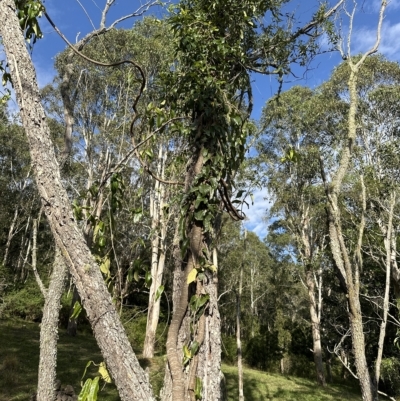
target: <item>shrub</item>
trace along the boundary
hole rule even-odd
[[[291,354],[288,356],[289,362],[289,368],[287,374],[295,376],[300,377],[311,379],[315,379],[315,366],[314,362],[304,355],[295,355]]]
[[[230,336],[222,335],[222,359],[225,363],[233,365],[237,362],[237,347],[236,340],[234,337]]]
[[[381,379],[384,385],[387,392],[392,395],[396,396],[400,395],[400,378],[399,374],[400,368],[400,360],[394,357],[389,358],[383,358],[381,365]]]
[[[139,312],[135,309],[131,309],[129,310],[124,310],[122,314],[122,321],[123,323],[130,342],[133,348],[136,353],[142,353],[146,333],[147,315]],[[165,354],[166,350],[165,346],[167,335],[167,324],[161,320],[160,320],[157,328],[155,349],[155,353]]]
[[[44,303],[44,299],[36,283],[32,280],[30,280],[20,289],[14,290],[4,296],[5,308],[4,306],[3,314],[8,317],[16,317],[31,321],[37,322],[41,320],[42,314],[42,310]]]
[[[268,332],[268,331],[250,339],[245,348],[245,353],[244,353],[246,361],[251,367],[257,368],[263,370],[267,370],[271,372],[275,372],[279,371],[279,362],[283,354],[282,350],[279,346],[278,336],[277,332]]]

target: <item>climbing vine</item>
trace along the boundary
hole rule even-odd
[[[169,73],[164,76],[166,102],[177,114],[186,116],[187,124],[182,125],[181,134],[187,140],[190,153],[185,185],[180,202],[181,215],[179,228],[184,275],[184,283],[170,328],[167,344],[169,364],[172,378],[172,398],[177,401],[185,399],[185,394],[188,390],[191,399],[201,399],[202,381],[192,373],[197,367],[197,352],[204,338],[204,318],[210,301],[204,284],[217,272],[211,260],[210,242],[217,214],[223,209],[234,219],[239,220],[245,218],[239,206],[244,202],[240,199],[230,200],[235,190],[235,177],[245,157],[246,144],[251,128],[250,117],[252,106],[251,71],[267,74],[275,74],[281,79],[289,71],[292,61],[304,64],[316,50],[316,38],[320,32],[317,28],[325,21],[328,14],[323,5],[310,23],[299,29],[288,29],[282,18],[281,7],[287,0],[264,1],[258,0],[184,0],[171,7],[169,23],[173,32],[176,63]],[[188,309],[190,313],[191,325],[190,335],[183,347],[183,357],[178,355],[178,333]],[[188,383],[182,384],[185,380],[181,371],[189,366]],[[201,308],[195,312],[192,308],[202,302]],[[300,39],[304,34],[308,35],[306,42]]]

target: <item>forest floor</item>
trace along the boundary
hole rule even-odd
[[[37,385],[37,369],[39,357],[39,324],[17,320],[0,320],[0,401],[27,401],[34,392]],[[360,400],[360,393],[354,386],[345,384],[336,384],[322,389],[309,380],[291,376],[272,375],[256,370],[244,369],[244,392],[246,401],[339,401],[344,400],[353,401]],[[59,336],[58,361],[58,377],[64,386],[70,383],[79,394],[81,377],[89,360],[100,364],[102,358],[94,338],[88,333],[82,333],[73,338],[69,337],[62,329]],[[149,367],[150,375],[154,390],[158,394],[162,383],[165,357],[159,356],[152,361],[140,359],[142,366]],[[223,371],[225,375],[229,401],[237,401],[237,370],[234,366],[223,365]],[[99,401],[115,401],[119,399],[114,386],[108,384],[99,395]],[[88,368],[88,375],[95,375],[97,368],[93,365]]]

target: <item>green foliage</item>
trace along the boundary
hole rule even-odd
[[[124,308],[122,315],[122,321],[126,332],[130,342],[133,348],[136,353],[141,353],[143,350],[143,346],[146,332],[147,316],[136,309],[130,309]],[[157,327],[156,338],[156,342],[155,349],[156,353],[161,355],[165,353],[165,347],[167,332],[167,325],[163,320],[161,315],[160,321]]]
[[[0,107],[6,105],[11,98],[11,93],[10,89],[5,86],[9,83],[12,85],[11,75],[8,71],[8,64],[4,65],[4,60],[0,60],[0,74],[2,77],[2,85],[4,89],[5,92],[1,94],[0,101]]]
[[[92,379],[88,378],[85,382],[80,393],[78,397],[78,401],[97,401],[97,395],[99,388],[99,381],[100,377],[96,376],[98,377],[96,377]]]
[[[92,361],[89,361],[86,365],[84,372],[81,379],[81,383],[82,389],[78,397],[78,401],[97,401],[97,397],[99,390],[99,383],[100,379],[106,383],[110,383],[112,382],[104,362],[100,362],[99,365]],[[93,378],[87,378],[83,384],[82,379],[86,376],[87,370],[91,365],[98,367],[97,375]]]
[[[12,290],[5,295],[3,299],[5,306],[3,312],[3,317],[13,318],[17,317],[31,321],[40,321],[42,316],[42,309],[44,305],[44,299],[39,288],[34,280],[30,280],[21,288]]]
[[[263,370],[277,372],[279,367],[279,362],[283,355],[282,350],[279,346],[279,342],[278,333],[275,331],[271,333],[266,331],[262,334],[260,334],[248,340],[245,349],[244,356],[247,364],[252,367]]]
[[[33,38],[32,46],[37,41],[35,40],[43,38],[43,34],[41,30],[38,22],[38,18],[40,18],[45,10],[43,4],[38,0],[15,0],[15,3],[18,10],[18,16],[21,28],[25,35],[25,39],[29,44]]]
[[[194,391],[195,399],[197,400],[201,400],[202,398],[202,386],[203,388],[202,380],[198,377],[196,377],[196,382]]]
[[[232,336],[229,336],[222,334],[221,340],[222,342],[222,361],[227,364],[233,365],[238,362],[237,361],[237,347],[236,338]],[[245,348],[245,345],[242,347]]]
[[[400,360],[394,356],[389,358],[383,358],[381,366],[381,379],[384,385],[387,392],[395,397],[400,396],[400,378],[399,374],[400,368]]]
[[[80,302],[76,301],[74,305],[73,304],[73,309],[72,313],[70,317],[70,319],[77,319],[82,311],[82,306]]]

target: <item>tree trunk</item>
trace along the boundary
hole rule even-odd
[[[109,370],[116,383],[122,401],[140,400],[147,401],[154,399],[148,378],[139,364],[126,335],[101,274],[100,270],[86,243],[73,215],[68,196],[61,182],[60,173],[43,108],[40,103],[40,97],[33,65],[27,50],[16,12],[15,2],[11,0],[1,0],[0,5],[0,14],[3,22],[0,26],[0,34],[2,38],[21,114],[22,121],[28,137],[32,164],[39,193],[55,240],[69,268],[79,292],[94,334]]]
[[[156,299],[157,291],[162,284],[166,253],[166,248],[167,220],[164,215],[165,197],[165,185],[156,180],[151,201],[150,212],[152,219],[152,224],[151,228],[152,236],[152,258],[151,269],[152,281],[149,292],[149,301],[145,340],[144,343],[143,356],[146,358],[153,358],[156,338],[156,334],[159,318],[161,296]],[[164,171],[165,159],[163,153],[162,144],[159,149],[159,168],[156,174],[163,179],[164,177]]]
[[[206,269],[203,282],[197,281],[195,289],[192,283],[190,290],[187,281],[188,275],[194,268],[199,266],[199,261],[206,242],[203,232],[202,223],[195,220],[188,231],[189,247],[184,258],[182,260],[179,244],[175,244],[174,256],[175,260],[175,266],[173,288],[173,315],[168,333],[167,346],[168,366],[162,394],[162,401],[194,401],[196,382],[201,384],[202,390],[201,399],[207,401],[221,401],[223,397],[223,377],[220,370],[221,357],[220,320],[217,302],[217,287],[218,281],[216,275]],[[191,295],[201,295],[208,294],[209,299],[203,314],[198,321],[195,331],[192,336],[191,331],[193,316],[188,308],[188,302]],[[201,171],[203,160],[202,149],[198,149],[196,156],[187,174],[185,191],[189,192],[195,176]],[[183,346],[191,346],[192,340],[198,341],[200,347],[196,355],[191,358],[188,369],[184,369],[183,362]]]
[[[328,383],[332,383],[332,355],[329,353],[325,360],[326,370],[326,382]]]
[[[330,245],[333,257],[340,276],[342,285],[346,288],[349,310],[348,314],[352,336],[352,343],[358,379],[360,384],[363,401],[373,401],[377,399],[377,392],[369,372],[365,352],[365,341],[363,329],[362,314],[359,296],[360,274],[362,264],[361,249],[365,224],[366,199],[365,188],[361,175],[362,195],[362,212],[357,242],[353,261],[350,260],[349,249],[346,245],[345,238],[342,233],[341,217],[338,199],[340,193],[343,180],[348,171],[353,152],[353,147],[357,138],[357,123],[356,118],[358,106],[357,79],[359,71],[366,58],[377,51],[380,41],[382,24],[387,1],[383,0],[380,9],[376,41],[372,48],[365,52],[355,64],[351,55],[347,55],[347,61],[350,71],[348,82],[349,102],[346,143],[341,150],[339,166],[330,185],[328,184],[323,167],[321,172],[328,201],[327,209],[329,220]],[[350,17],[350,26],[352,26],[354,13]]]
[[[393,222],[395,202],[395,195],[393,192],[390,198],[389,214],[388,219],[387,228],[381,227],[382,232],[385,236],[384,242],[386,253],[386,263],[385,268],[386,272],[385,289],[383,301],[382,319],[380,327],[380,331],[378,343],[378,350],[375,365],[375,383],[378,388],[379,385],[381,364],[382,360],[385,336],[386,336],[386,330],[389,306],[389,296],[391,276],[392,254],[392,237],[394,236],[393,229]]]
[[[244,233],[244,253],[242,261],[240,267],[239,279],[237,296],[236,315],[236,329],[237,351],[238,373],[238,397],[239,401],[244,401],[243,384],[243,374],[242,355],[241,332],[241,301],[243,282],[243,272],[245,256],[246,248],[246,230]]]
[[[6,266],[7,261],[8,257],[9,249],[10,249],[11,241],[15,234],[14,230],[18,216],[19,209],[17,206],[14,213],[13,219],[10,226],[9,231],[7,238],[3,260],[3,266]]]
[[[323,362],[323,358],[321,342],[320,329],[320,318],[318,314],[315,296],[315,287],[314,278],[311,270],[306,271],[306,281],[308,293],[310,308],[310,313],[312,333],[313,343],[313,354],[316,371],[316,377],[317,381],[320,385],[325,386],[326,384]]]
[[[377,398],[377,391],[371,378],[365,354],[365,338],[363,330],[363,324],[362,320],[361,307],[359,301],[359,297],[353,301],[349,302],[350,306],[350,326],[352,334],[352,344],[357,374],[359,380],[363,401],[375,401]]]
[[[61,297],[64,289],[64,283],[67,276],[67,268],[61,254],[60,250],[56,247],[53,269],[43,311],[43,316],[41,324],[40,337],[40,355],[38,375],[38,389],[36,397],[37,401],[51,401],[55,400],[55,386],[56,376],[57,354],[58,324]]]

